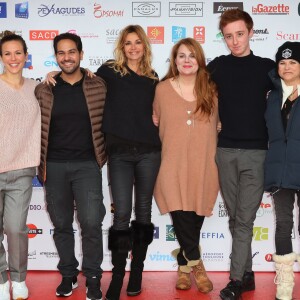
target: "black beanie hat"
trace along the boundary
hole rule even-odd
[[[285,42],[284,44],[279,47],[277,52],[276,55],[276,63],[278,64],[280,60],[287,59],[292,59],[298,61],[300,64],[300,42]]]

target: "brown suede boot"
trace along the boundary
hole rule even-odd
[[[205,267],[204,267],[202,259],[200,259],[198,264],[192,267],[194,277],[199,291],[203,293],[208,293],[213,290],[213,285],[206,273]]]
[[[178,269],[178,276],[176,284],[176,289],[183,290],[187,290],[191,288],[191,280],[190,276],[191,268],[187,266],[179,266]]]

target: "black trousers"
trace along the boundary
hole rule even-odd
[[[174,230],[178,241],[180,246],[180,251],[177,257],[178,265],[187,265],[188,260],[187,262],[186,258],[189,260],[196,260],[200,259],[199,242],[200,237],[200,233],[205,217],[197,215],[194,211],[183,211],[179,210],[177,211],[170,212],[172,218]],[[182,254],[184,250],[184,255]]]
[[[80,224],[82,241],[82,269],[84,276],[89,277],[100,276],[102,272],[101,265],[103,258],[102,229],[102,222],[105,215],[105,207],[103,203],[102,184],[102,173],[95,161],[84,161],[80,162],[47,162],[47,180],[45,185],[47,208],[50,218],[54,226],[54,233],[53,237],[60,259],[58,264],[58,268],[62,276],[70,277],[78,274],[78,261],[75,256],[74,245],[75,247],[74,231],[72,226],[74,218],[74,201],[76,205],[77,217]]]
[[[297,196],[298,207],[300,207],[300,192],[296,190],[290,189],[281,189],[273,194],[273,198],[275,207],[276,223],[275,239],[276,255],[284,255],[293,252],[291,234],[292,236],[292,231],[294,223],[293,220],[293,214],[295,199],[296,194]],[[298,224],[298,230],[300,235],[300,224]]]
[[[135,213],[136,221],[143,224],[149,224],[151,221],[152,200],[154,187],[157,175],[159,170],[161,158],[161,153],[159,152],[142,153],[140,154],[133,149],[125,153],[121,153],[111,154],[109,157],[108,166],[110,185],[114,206],[114,215],[113,228],[116,230],[124,230],[128,229],[132,213],[133,201],[133,189],[135,193],[134,209]]]

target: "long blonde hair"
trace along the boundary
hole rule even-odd
[[[127,25],[121,32],[116,43],[116,46],[114,50],[114,54],[115,60],[111,62],[108,62],[116,72],[118,72],[123,76],[129,73],[129,72],[126,66],[127,64],[127,59],[124,52],[124,47],[126,38],[128,34],[132,33],[136,33],[141,41],[144,47],[144,54],[140,63],[139,70],[140,68],[141,75],[148,77],[155,80],[158,80],[153,69],[151,65],[152,61],[152,53],[150,43],[148,38],[143,28],[139,25]]]
[[[166,75],[162,80],[165,80],[169,78],[175,78],[179,76],[179,73],[175,62],[178,52],[178,50],[181,45],[185,45],[194,55],[198,64],[198,69],[195,82],[194,91],[196,98],[197,103],[195,112],[200,111],[202,115],[209,116],[214,112],[215,102],[216,92],[217,94],[215,83],[211,79],[208,71],[206,67],[205,56],[202,48],[198,42],[191,38],[185,38],[176,43],[173,47],[171,53],[170,61],[170,65]]]

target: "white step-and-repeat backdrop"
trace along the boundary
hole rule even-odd
[[[82,37],[84,52],[84,58],[81,65],[94,71],[104,62],[112,56],[115,41],[121,29],[129,24],[140,24],[145,30],[151,41],[153,52],[153,65],[160,77],[164,75],[168,66],[168,58],[172,47],[180,38],[193,37],[203,46],[208,62],[219,55],[228,53],[218,26],[219,15],[225,10],[236,7],[243,9],[251,14],[254,20],[254,35],[251,41],[251,47],[255,54],[273,59],[278,47],[286,41],[300,41],[300,3],[295,0],[284,0],[218,1],[207,0],[201,1],[168,1],[96,0],[92,1],[86,0],[32,0],[24,2],[17,0],[0,1],[0,39],[4,30],[10,30],[22,35],[28,44],[29,56],[24,75],[40,82],[49,71],[58,69],[53,52],[52,40],[58,33],[71,32]],[[52,239],[53,227],[49,219],[45,206],[43,189],[35,179],[33,183],[34,189],[28,219],[28,225],[30,229],[29,258],[29,269],[38,270],[55,270],[58,262],[58,255]],[[216,203],[213,216],[206,219],[201,235],[202,256],[208,270],[216,270],[221,271],[229,269],[231,249],[231,238],[228,228],[227,212],[220,195]],[[254,226],[252,248],[254,271],[274,271],[271,255],[274,251],[274,216],[272,199],[268,195],[264,195]],[[176,270],[176,262],[170,253],[178,244],[168,215],[161,215],[153,201],[153,221],[155,228],[154,240],[149,249],[145,265],[145,270]],[[106,167],[103,168],[103,191],[107,212],[103,225],[104,253],[103,270],[111,270],[110,254],[107,248],[107,234],[112,222]],[[76,240],[76,253],[80,260],[82,254],[80,240],[80,228],[74,220],[74,233]],[[300,253],[298,229],[294,225],[293,236],[294,250]],[[295,208],[295,221],[298,225],[298,208]],[[300,270],[296,265],[295,270]]]

